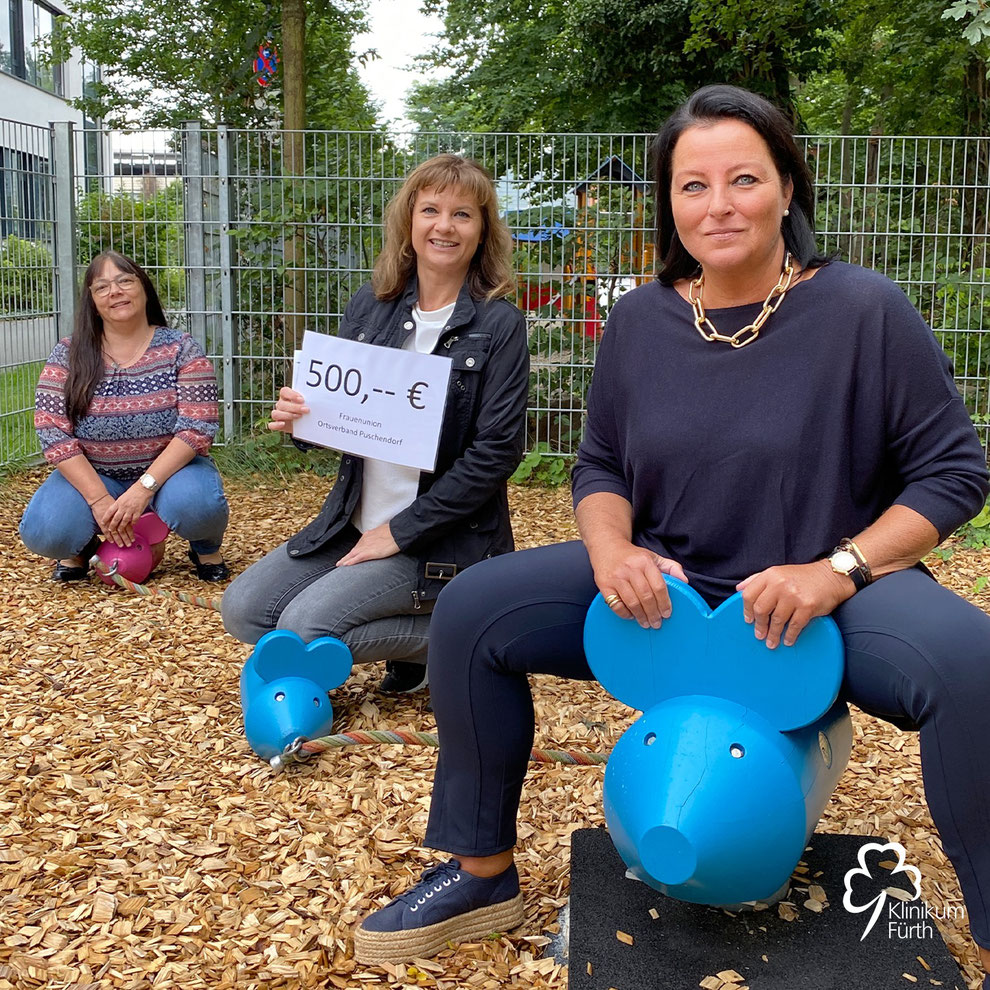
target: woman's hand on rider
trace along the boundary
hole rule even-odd
[[[392,536],[388,523],[386,522],[362,534],[360,539],[350,551],[337,561],[337,566],[347,566],[370,560],[383,559],[399,553],[399,548]]]
[[[271,418],[267,426],[269,430],[291,433],[293,423],[304,414],[310,411],[301,394],[287,386],[283,386],[280,390],[278,399],[271,412]]]
[[[153,497],[153,492],[136,483],[127,489],[115,500],[103,499],[92,507],[96,519],[107,538],[119,546],[130,546],[134,540],[133,525],[146,510]]]
[[[687,583],[687,576],[678,562],[624,540],[614,540],[590,553],[596,584],[615,614],[623,618],[633,618],[644,628],[659,628],[663,619],[671,616],[671,604],[663,574],[669,574]],[[612,596],[618,596],[618,601],[608,602]]]
[[[735,586],[743,596],[743,611],[745,620],[753,624],[756,638],[763,640],[768,648],[775,649],[782,641],[785,646],[791,646],[813,617],[827,615],[855,593],[855,586],[850,578],[835,573],[826,559],[807,564],[774,566],[751,575]]]

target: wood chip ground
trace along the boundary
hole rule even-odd
[[[34,472],[0,481],[0,985],[0,989],[243,990],[316,987],[565,988],[566,970],[540,955],[568,893],[569,834],[576,828],[602,825],[601,768],[552,765],[531,770],[522,801],[519,859],[528,916],[517,932],[400,966],[363,968],[353,962],[351,930],[363,915],[406,887],[433,855],[422,847],[435,752],[411,747],[362,747],[329,754],[278,776],[249,752],[240,723],[238,673],[249,650],[225,635],[216,612],[109,588],[97,582],[65,587],[49,582],[50,563],[27,553],[16,536],[19,515],[44,473]],[[857,713],[855,754],[819,828],[828,831],[885,835],[906,845],[909,861],[922,870],[924,899],[934,908],[960,907],[959,887],[939,845],[923,799],[917,738]],[[267,478],[228,484],[232,518],[224,553],[235,574],[257,559],[319,508],[327,481],[302,473],[289,481]],[[537,745],[606,752],[629,723],[632,714],[593,684],[536,677]],[[381,670],[362,667],[333,697],[337,731],[364,728],[436,729],[424,695],[391,699],[374,693]],[[567,491],[515,488],[511,497],[516,542],[524,547],[575,537]],[[950,559],[931,561],[943,582],[988,609],[990,595],[973,592],[990,555],[956,548]],[[162,588],[210,594],[195,578],[175,536],[152,583]],[[941,929],[974,986],[978,976],[975,953],[963,923],[948,921]],[[791,896],[797,914],[826,907],[813,877]]]

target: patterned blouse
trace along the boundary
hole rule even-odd
[[[72,429],[66,411],[64,388],[67,378],[70,337],[57,342],[41,375],[36,393],[35,426],[47,461],[54,465],[80,454],[86,457],[98,473],[126,482],[138,478],[174,437],[179,437],[199,454],[207,454],[218,428],[218,394],[214,370],[200,345],[187,333],[167,327],[156,328],[146,352],[131,367],[121,368],[105,363],[104,373],[86,413]]]

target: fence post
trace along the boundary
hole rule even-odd
[[[206,262],[204,208],[205,193],[204,182],[205,170],[203,160],[205,152],[202,141],[201,124],[197,121],[189,121],[182,124],[181,155],[181,167],[183,178],[183,205],[185,248],[186,292],[186,305],[189,322],[189,333],[208,351],[206,321]]]
[[[51,121],[51,165],[54,190],[54,224],[56,311],[58,338],[70,336],[74,329],[76,302],[76,235],[74,149],[73,121]]]
[[[231,243],[232,191],[230,179],[230,160],[229,131],[227,125],[219,125],[217,129],[217,152],[219,187],[218,203],[221,307],[221,320],[224,441],[229,442],[234,436],[235,367],[234,362],[236,337],[233,313],[234,298]]]

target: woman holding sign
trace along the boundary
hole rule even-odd
[[[382,691],[406,692],[425,687],[428,631],[433,602],[447,582],[472,563],[513,550],[505,483],[519,462],[524,443],[529,361],[524,315],[504,297],[513,290],[510,234],[498,212],[494,186],[486,170],[471,160],[446,153],[419,165],[385,208],[385,246],[377,260],[371,282],[357,292],[345,309],[337,336],[362,343],[450,357],[452,365],[433,472],[344,454],[336,483],[315,520],[240,575],[223,596],[223,621],[229,633],[250,644],[275,628],[294,631],[307,641],[330,634],[345,641],[357,662],[386,660]],[[288,433],[308,409],[300,393],[283,386],[268,428]]]

